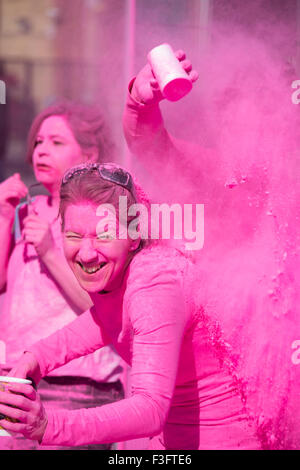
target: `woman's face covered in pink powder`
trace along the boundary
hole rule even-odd
[[[105,217],[99,215],[99,207],[91,202],[86,201],[67,206],[64,217],[64,249],[66,258],[79,283],[83,289],[90,293],[94,293],[104,291],[111,291],[120,287],[122,283],[125,271],[136,247],[137,242],[132,240],[128,236],[124,238],[124,231],[127,231],[126,227],[118,227],[118,222],[114,213],[107,211]]]
[[[87,160],[87,156],[83,154],[83,152],[79,144],[76,140],[65,118],[61,116],[51,116],[43,121],[36,138],[35,147],[32,158],[34,171],[37,181],[41,182],[50,192],[52,188],[57,186],[60,182],[63,174],[70,167],[83,162]]]

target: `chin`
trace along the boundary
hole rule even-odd
[[[91,294],[101,292],[102,290],[106,290],[106,283],[100,282],[87,281],[80,279],[78,279],[78,281],[81,287],[87,292]]]
[[[93,275],[89,278],[87,275],[82,272],[81,268],[79,268],[77,262],[72,267],[76,278],[82,288],[83,289],[90,294],[97,293],[102,291],[113,290],[115,282],[114,283],[115,276],[111,267],[105,270],[105,272],[100,273]]]
[[[87,292],[93,294],[91,293],[96,293],[106,289],[108,284],[107,280],[102,278],[103,279],[89,279],[85,276],[82,276],[80,272],[78,273],[77,271],[76,276],[78,281],[81,287]]]
[[[46,184],[52,185],[53,183],[53,178],[48,174],[41,172],[36,172],[35,175],[36,181],[42,184]]]

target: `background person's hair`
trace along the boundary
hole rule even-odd
[[[37,134],[44,120],[52,116],[60,116],[64,118],[69,126],[76,140],[83,151],[88,152],[96,149],[98,154],[97,161],[102,162],[114,160],[115,148],[111,140],[109,130],[101,112],[95,107],[77,102],[62,100],[54,103],[43,110],[36,116],[29,131],[27,143],[27,153],[26,157],[28,162],[32,164],[32,157],[35,146]]]
[[[132,192],[121,186],[112,182],[102,179],[98,172],[94,170],[83,173],[76,174],[65,183],[61,185],[60,192],[60,202],[59,215],[61,216],[62,230],[64,230],[65,213],[67,206],[88,201],[98,206],[102,204],[110,204],[114,206],[117,218],[119,218],[119,196],[127,196],[127,208],[137,203],[144,204],[149,214],[150,208],[150,201],[138,183],[134,179],[134,190],[135,196]],[[150,235],[145,239],[141,239],[139,247],[137,251],[150,244]],[[127,229],[131,222],[137,218],[136,216],[127,216]]]

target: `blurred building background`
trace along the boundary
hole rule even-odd
[[[153,47],[173,36],[178,37],[178,47],[184,47],[183,36],[188,37],[194,45],[205,32],[209,0],[163,0],[55,0],[0,0],[0,79],[6,83],[6,105],[0,105],[1,123],[1,161],[0,180],[19,170],[26,182],[32,179],[31,171],[24,161],[26,138],[32,120],[36,113],[57,98],[63,97],[98,104],[105,114],[115,141],[120,150],[120,161],[124,156],[124,143],[122,135],[121,122],[124,100],[128,82],[131,77],[145,62],[147,52]],[[182,35],[182,39],[177,35],[180,28]],[[185,34],[185,30],[189,30],[190,34]]]
[[[202,52],[209,42],[214,24],[220,21],[230,21],[257,34],[264,34],[257,25],[261,19],[280,23],[287,21],[294,38],[292,62],[299,63],[299,35],[300,15],[299,0],[257,0],[250,2],[238,0],[39,0],[0,0],[0,79],[6,83],[6,105],[0,105],[0,181],[15,171],[20,171],[25,181],[32,179],[31,171],[24,162],[26,135],[34,115],[56,98],[64,97],[98,104],[103,111],[111,128],[112,136],[120,150],[120,160],[125,160],[126,147],[122,137],[121,118],[128,81],[145,62],[147,51],[163,42],[170,42],[174,48],[185,49],[200,72]],[[188,95],[184,103],[178,103],[176,113],[172,113],[168,119],[178,123],[178,132],[188,133],[188,128],[179,122],[180,118],[193,122],[195,100]],[[273,41],[275,37],[265,32],[264,41]],[[190,129],[190,134],[194,136],[198,129]]]
[[[126,4],[123,0],[0,0],[0,77],[6,84],[6,105],[1,105],[2,123],[2,140],[1,177],[6,177],[13,171],[20,171],[25,179],[31,178],[30,170],[24,163],[26,137],[33,118],[37,112],[57,98],[63,97],[99,104],[106,115],[118,144],[120,140],[120,114],[122,110],[125,78],[123,74],[124,66],[124,58],[123,49],[125,32],[124,28]],[[114,84],[111,93],[107,93],[108,82]],[[115,53],[120,50],[120,54]]]

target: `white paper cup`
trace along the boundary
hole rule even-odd
[[[155,77],[158,83],[163,96],[170,101],[177,101],[191,91],[192,87],[192,83],[187,73],[183,68],[175,55],[173,50],[170,45],[165,43],[152,49],[148,54],[148,59]]]
[[[3,392],[5,387],[5,384],[14,383],[32,384],[32,381],[28,379],[18,378],[14,377],[0,376],[0,394],[2,390]],[[11,435],[10,433],[1,427],[1,419],[0,421],[0,436],[6,436],[10,437]],[[15,421],[10,418],[3,418],[9,421]]]

